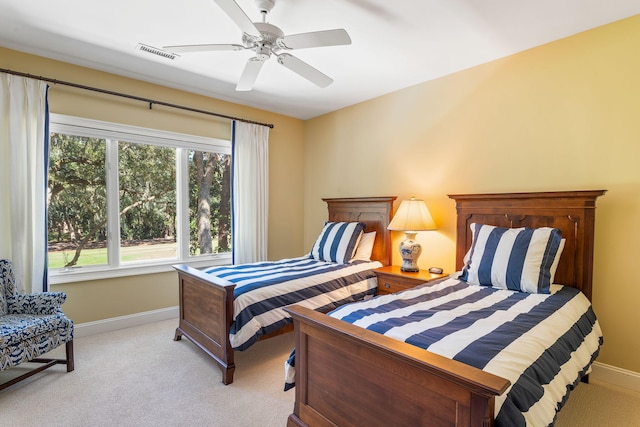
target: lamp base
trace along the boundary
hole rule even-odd
[[[400,252],[403,262],[401,267],[401,271],[406,272],[420,272],[419,268],[417,264],[418,259],[422,251],[421,245],[415,240],[416,232],[405,232],[406,239],[400,243]]]

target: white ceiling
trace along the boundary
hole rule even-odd
[[[352,45],[293,50],[291,53],[333,78],[335,83],[326,88],[319,88],[278,64],[273,57],[265,64],[251,92],[235,92],[235,85],[252,51],[240,51],[185,53],[173,61],[137,49],[138,42],[159,48],[166,45],[217,43],[241,43],[241,32],[231,19],[211,0],[0,0],[0,46],[259,108],[303,119],[307,119],[419,83],[439,77],[640,13],[640,0],[278,0],[267,20],[289,35],[344,27],[352,39]],[[261,16],[253,0],[235,0],[253,22],[261,22]],[[39,75],[56,78],[43,69]]]

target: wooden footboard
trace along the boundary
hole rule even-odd
[[[293,414],[289,415],[288,426],[358,426],[367,425],[492,426],[494,419],[494,398],[505,391],[510,384],[508,380],[353,325],[303,307],[294,305],[285,309],[292,315],[295,324],[296,344],[296,399]]]
[[[234,353],[229,340],[230,327],[233,319],[233,292],[236,285],[226,283],[222,281],[216,282],[214,277],[194,268],[182,264],[173,266],[178,271],[180,316],[174,339],[178,342],[183,335],[212,357],[221,369],[222,375],[222,383],[227,384],[233,383],[233,375],[235,370]]]

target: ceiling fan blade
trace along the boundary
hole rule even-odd
[[[250,19],[234,0],[213,0],[234,22],[242,31],[242,32],[258,38],[262,37],[261,33]]]
[[[287,53],[278,54],[278,62],[282,65],[320,87],[324,88],[330,85],[334,80],[313,67],[301,60]]]
[[[300,49],[304,48],[317,47],[341,45],[347,45],[351,44],[351,40],[345,29],[335,29],[333,30],[329,30],[297,34],[289,35],[277,40],[277,45],[284,49]]]
[[[185,45],[163,46],[163,50],[175,53],[199,52],[212,51],[227,51],[231,50],[236,51],[245,49],[244,45],[232,44],[198,44],[196,45]]]
[[[250,91],[253,87],[259,73],[265,61],[265,60],[257,57],[253,57],[248,60],[246,64],[242,74],[238,82],[236,87],[236,91]]]

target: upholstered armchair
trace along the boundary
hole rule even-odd
[[[0,372],[13,367],[23,362],[38,362],[42,365],[0,385],[0,390],[52,366],[56,364],[66,364],[68,373],[74,370],[73,347],[73,336],[74,328],[73,323],[60,309],[66,298],[66,294],[61,292],[46,292],[30,294],[19,294],[16,289],[12,265],[9,260],[0,260]],[[66,344],[66,359],[39,358],[62,344]]]

